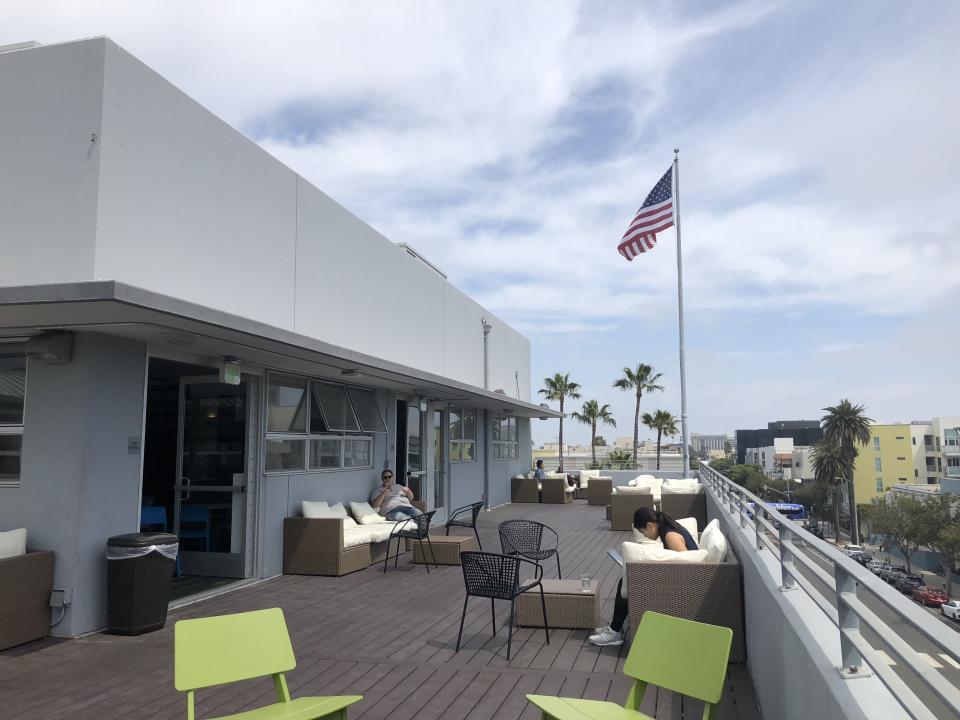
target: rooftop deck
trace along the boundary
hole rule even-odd
[[[628,648],[598,648],[586,643],[586,630],[554,630],[547,646],[542,630],[519,628],[514,635],[511,661],[506,661],[508,603],[497,603],[498,636],[492,638],[488,603],[472,600],[459,653],[454,652],[463,599],[463,581],[460,567],[442,566],[428,574],[407,555],[384,575],[378,566],[340,578],[285,576],[176,610],[164,630],[133,638],[98,634],[72,641],[44,640],[0,653],[0,696],[5,720],[102,720],[133,717],[152,720],[183,719],[186,698],[173,687],[173,625],[175,620],[278,606],[284,610],[299,665],[287,678],[293,695],[363,694],[364,701],[350,709],[351,718],[511,719],[539,717],[525,699],[526,693],[558,694],[623,702],[629,687],[621,669]],[[610,531],[602,509],[581,501],[568,505],[510,505],[481,515],[481,537],[486,549],[499,550],[495,526],[504,519],[520,517],[542,521],[559,531],[562,568],[568,578],[588,574],[600,580],[601,620],[609,621],[619,569],[604,553],[629,535]],[[247,709],[272,699],[272,682],[268,679],[199,692],[198,717],[204,718]],[[760,720],[753,689],[746,667],[732,663],[717,717],[721,720]],[[659,718],[701,717],[699,704],[650,688],[642,710]],[[555,577],[556,568],[546,564],[546,577]]]

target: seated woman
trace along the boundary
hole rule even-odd
[[[660,540],[666,549],[680,552],[699,549],[691,534],[667,514],[642,506],[634,514],[633,524],[648,540]],[[597,633],[588,638],[589,642],[598,646],[618,646],[623,644],[625,636],[624,625],[628,615],[628,600],[622,594],[622,577],[616,588],[613,617],[609,625],[598,629]]]

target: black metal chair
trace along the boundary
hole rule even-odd
[[[422,541],[426,540],[436,568],[438,567],[430,538],[429,531],[434,511],[429,511],[418,516],[397,521],[391,531],[384,561],[384,573],[386,573],[388,560],[390,559],[390,547],[393,539],[398,538],[397,552],[394,556],[396,568],[401,550],[400,543],[405,539],[416,540],[419,546],[421,555],[429,575],[429,564]],[[407,523],[414,523],[413,527],[408,527]]]
[[[482,546],[476,526],[478,516],[484,505],[483,501],[479,501],[469,505],[458,508],[452,511],[446,524],[446,535],[449,536],[451,526],[471,528],[474,532],[477,540],[478,548],[482,551]],[[457,515],[466,515],[469,511],[471,519],[458,519]]]
[[[559,536],[552,528],[543,524],[529,520],[509,520],[499,524],[499,530],[502,552],[507,555],[519,555],[533,562],[539,566],[541,562],[552,556],[556,557],[558,572],[558,578],[562,579],[558,550]],[[547,547],[543,546],[544,531],[549,531],[553,537],[553,544]]]
[[[546,639],[548,645],[549,638],[544,591],[542,584],[542,568],[536,563],[517,557],[486,552],[464,551],[460,556],[466,592],[456,648],[459,652],[468,600],[470,596],[491,598],[491,612],[494,637],[496,635],[495,600],[510,600],[511,606],[508,627],[507,661],[510,659],[516,599],[520,594],[532,588],[539,587]],[[536,578],[519,583],[519,569],[521,563],[527,563],[536,567]]]

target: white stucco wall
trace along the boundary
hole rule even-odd
[[[482,317],[495,326],[490,337],[490,385],[516,397],[518,373],[522,399],[529,399],[529,343],[522,336],[260,148],[108,39],[95,39],[0,54],[0,96],[5,100],[0,122],[0,154],[14,160],[0,166],[0,253],[15,260],[0,267],[0,286],[88,280],[116,280],[231,313],[477,386],[483,386]]]

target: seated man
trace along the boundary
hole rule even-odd
[[[539,481],[545,480],[545,472],[543,466],[543,460],[539,458],[536,462],[536,466],[534,472],[534,478]]]
[[[411,501],[414,496],[412,491],[404,486],[395,484],[393,471],[386,469],[381,472],[382,485],[372,493],[370,503],[373,508],[378,510],[380,514],[390,520],[398,521],[418,516],[422,514],[420,510],[412,506]]]

